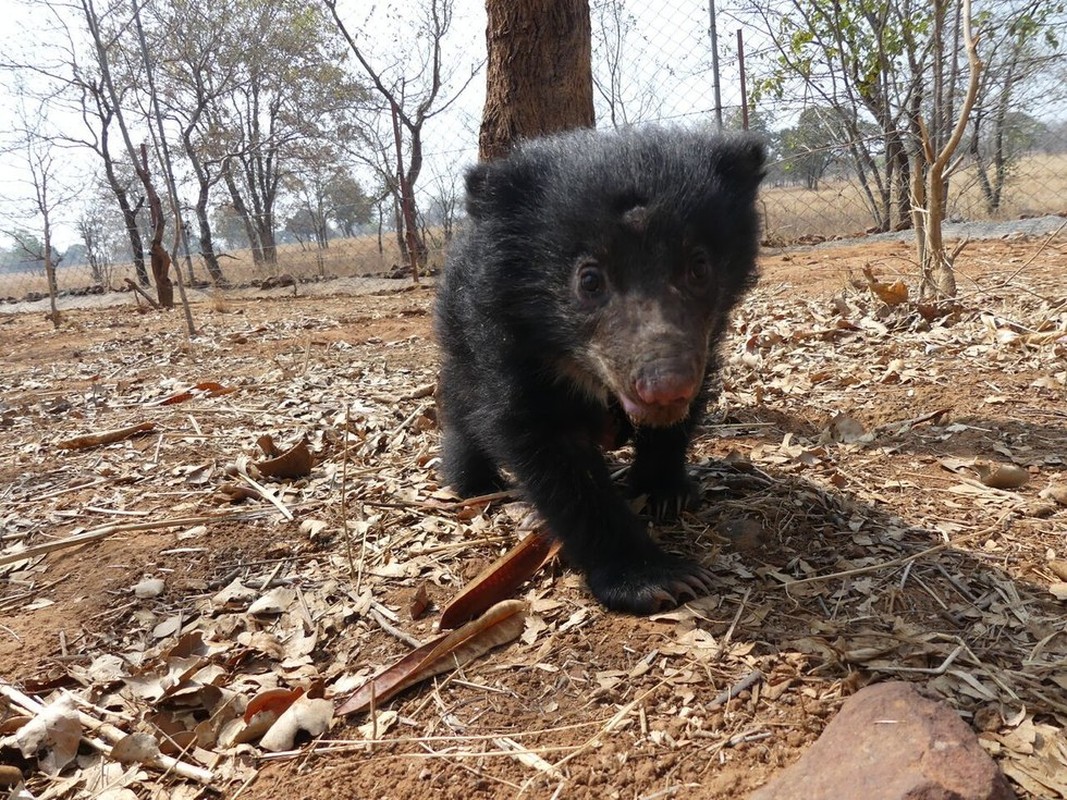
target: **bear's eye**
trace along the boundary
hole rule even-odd
[[[688,267],[687,276],[690,283],[696,286],[703,286],[707,284],[711,276],[711,267],[710,258],[705,250],[699,248],[694,250],[690,257]]]
[[[591,298],[596,297],[603,293],[606,288],[606,280],[602,270],[595,262],[590,261],[582,264],[578,270],[577,284],[580,291],[583,295]]]

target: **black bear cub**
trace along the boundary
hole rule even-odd
[[[602,452],[632,440],[635,455],[627,477],[631,493],[644,496],[656,517],[672,516],[696,499],[696,488],[686,472],[686,450],[705,407],[729,311],[755,279],[760,219],[754,206],[765,159],[763,145],[751,138],[725,138],[687,130],[642,129],[619,132],[573,132],[524,143],[505,159],[472,167],[466,176],[468,224],[452,246],[438,290],[435,325],[443,356],[438,390],[443,428],[443,478],[465,497],[493,491],[512,478],[562,543],[565,558],[584,573],[591,591],[608,609],[647,614],[710,591],[710,574],[701,564],[661,550],[614,486]]]

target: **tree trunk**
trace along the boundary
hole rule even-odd
[[[144,250],[143,241],[137,219],[137,213],[140,207],[140,202],[136,208],[131,206],[126,191],[119,186],[112,185],[123,219],[130,245],[131,255],[133,261],[138,282],[142,287],[147,287],[150,282],[144,256]]]
[[[940,149],[934,146],[935,138],[920,115],[913,121],[920,133],[912,178],[913,218],[916,231],[917,249],[921,275],[920,298],[929,302],[954,300],[956,292],[953,264],[963,245],[959,245],[951,255],[946,251],[942,236],[942,225],[945,206],[946,178],[950,162],[963,136],[977,95],[983,66],[978,56],[975,41],[971,29],[971,0],[963,0],[961,21],[969,68],[969,78],[966,92],[959,109],[955,125]],[[935,14],[943,11],[943,5],[935,8]],[[944,53],[935,53],[935,58],[944,57]],[[938,0],[943,4],[948,0]]]
[[[50,219],[47,202],[42,202],[41,209],[43,218],[44,254],[44,264],[50,300],[50,319],[57,331],[60,326],[60,316],[57,305],[58,285],[53,254]]]
[[[140,172],[148,200],[152,227],[152,237],[150,245],[150,263],[153,277],[156,285],[157,299],[162,308],[172,308],[174,304],[174,293],[173,284],[169,276],[171,260],[162,243],[165,226],[165,218],[163,214],[161,200],[155,189],[148,172],[147,147],[141,144],[141,168]]]
[[[223,177],[230,195],[232,205],[242,222],[253,258],[254,269],[263,266],[262,250],[258,236],[258,231],[232,174],[229,161],[223,169]]]
[[[114,162],[108,146],[108,129],[106,123],[101,132],[101,153],[104,164],[106,178],[120,208],[130,245],[131,253],[138,282],[146,288],[150,283],[144,257],[143,243],[136,217],[139,206],[135,208],[130,205],[128,193],[120,181],[114,167]]]
[[[591,64],[591,26],[588,0],[486,0],[488,20],[487,33],[487,92],[479,139],[479,155],[484,161],[505,156],[517,139],[534,137],[569,129],[595,126]]]
[[[212,280],[217,285],[225,285],[225,279],[214,248],[213,239],[208,211],[209,187],[202,184],[195,209],[199,230],[198,239],[200,251]]]
[[[208,211],[210,191],[213,181],[201,161],[192,140],[194,125],[189,125],[183,131],[183,140],[189,160],[194,169],[198,187],[198,194],[195,209],[199,229],[198,238],[200,253],[208,270],[212,282],[217,285],[223,284],[225,280],[216,254],[214,250],[212,231]],[[188,242],[186,236],[186,247],[188,250]]]
[[[256,221],[258,235],[263,263],[270,267],[275,267],[277,263],[277,250],[272,212],[261,212]]]

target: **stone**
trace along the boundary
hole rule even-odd
[[[866,687],[848,699],[817,741],[794,764],[773,777],[769,783],[749,796],[749,800],[846,800],[853,797],[865,800],[1013,800],[1015,796],[1000,768],[982,748],[970,727],[946,704],[923,697],[907,682],[887,682]]]

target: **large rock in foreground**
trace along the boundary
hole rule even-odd
[[[970,727],[949,706],[923,697],[908,683],[890,682],[866,687],[849,698],[813,746],[796,762],[750,796],[749,800],[904,800],[1013,800],[1015,796],[1001,770],[982,748]]]

